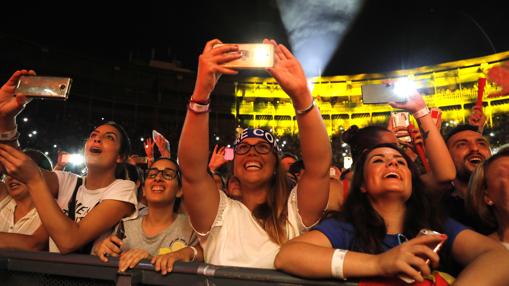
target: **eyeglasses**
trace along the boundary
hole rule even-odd
[[[239,155],[242,155],[248,153],[253,146],[255,150],[255,151],[260,154],[266,154],[273,150],[273,146],[270,144],[265,142],[261,142],[254,145],[243,143],[237,144],[235,147],[235,153]]]
[[[177,176],[177,171],[173,169],[167,168],[160,170],[156,168],[149,168],[147,171],[147,177],[151,179],[155,179],[160,172],[162,174],[162,178],[166,180],[172,180],[176,178]]]

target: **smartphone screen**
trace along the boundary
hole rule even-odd
[[[224,159],[228,161],[229,161],[233,160],[234,156],[234,152],[233,148],[229,147],[226,147],[225,150]]]
[[[223,64],[223,66],[231,68],[248,69],[257,69],[273,67],[274,63],[274,46],[271,44],[237,44],[239,48],[239,52],[241,53],[241,58]],[[221,46],[219,45],[215,45],[214,47]]]
[[[368,84],[361,86],[362,95],[362,99],[364,104],[386,104],[389,102],[402,102],[406,101],[406,98],[397,95],[394,90],[394,85],[390,84]]]

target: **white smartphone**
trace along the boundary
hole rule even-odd
[[[242,69],[261,69],[266,68],[273,67],[274,63],[274,46],[271,44],[235,44],[239,46],[239,51],[241,54],[241,58],[228,62],[222,65],[229,68]],[[221,44],[213,46],[216,47],[222,46]]]

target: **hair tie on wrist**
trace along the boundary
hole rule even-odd
[[[300,110],[295,109],[296,116],[297,115],[303,115],[307,113],[313,109],[316,105],[315,100],[313,99],[311,104],[305,108]]]
[[[417,119],[418,119],[427,115],[430,113],[430,109],[429,111],[428,107],[425,107],[419,110],[414,113],[413,114],[414,118]]]

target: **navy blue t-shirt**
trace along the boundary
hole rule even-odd
[[[345,222],[332,218],[331,218],[323,221],[312,229],[322,232],[329,240],[334,248],[349,250],[351,249],[355,231],[352,224]],[[444,250],[449,256],[454,240],[459,233],[468,228],[451,218],[445,219],[444,228],[445,233],[448,237],[444,246]],[[383,243],[384,251],[399,245],[403,242],[401,238],[403,236],[396,234],[386,234]]]

